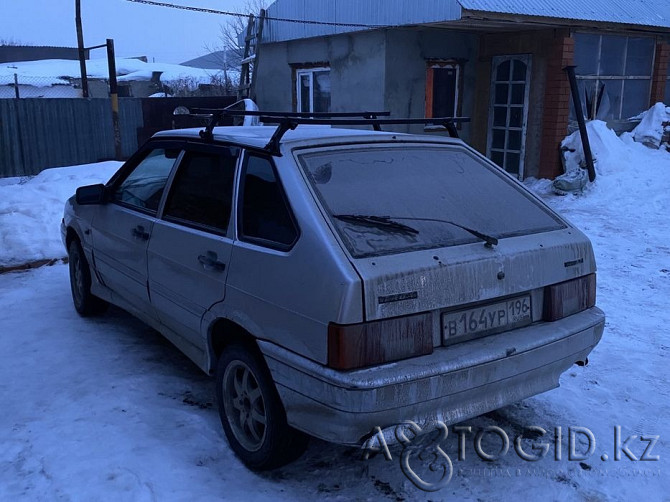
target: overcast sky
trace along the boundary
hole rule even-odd
[[[117,56],[148,56],[149,61],[176,63],[183,62],[206,53],[206,48],[219,45],[220,25],[229,20],[228,16],[199,13],[133,3],[123,0],[81,0],[84,38],[85,46],[101,45],[108,38],[114,38]],[[7,39],[27,45],[71,46],[76,47],[75,10],[75,0],[0,0],[0,39]],[[246,0],[160,0],[166,3],[171,3],[229,11],[242,12]],[[104,48],[91,52],[91,58],[106,57]]]

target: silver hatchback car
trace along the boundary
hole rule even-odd
[[[208,374],[216,375],[216,392],[222,425],[232,449],[252,469],[268,469],[290,462],[302,453],[309,435],[340,444],[363,445],[378,431],[388,431],[410,419],[426,430],[438,423],[452,424],[557,387],[560,375],[575,363],[584,364],[603,334],[604,313],[595,306],[596,266],[590,240],[509,175],[458,139],[291,124],[274,127],[223,127],[166,131],[156,134],[104,185],[82,186],[66,204],[61,235],[68,251],[74,308],[83,316],[100,313],[108,303],[116,304],[158,330]]]

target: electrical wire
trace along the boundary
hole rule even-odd
[[[180,5],[152,0],[127,0],[125,1],[136,3],[168,8],[213,14],[223,15],[244,18],[249,17],[249,14],[244,14],[236,12],[189,6]],[[366,24],[354,23],[345,23],[309,20],[301,20],[288,18],[272,17],[266,16],[265,20],[300,24],[332,26],[337,27],[365,28],[372,29],[385,28],[390,26],[387,25]]]

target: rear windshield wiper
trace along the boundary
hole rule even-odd
[[[459,228],[486,242],[485,243],[486,247],[492,247],[498,244],[498,239],[476,230],[450,220],[430,218],[412,217],[403,217],[389,216],[388,219],[398,220],[421,221],[435,222],[449,224]]]
[[[387,216],[361,215],[353,215],[342,214],[338,215],[333,215],[333,217],[346,222],[360,223],[372,225],[381,228],[386,228],[390,230],[395,230],[418,235],[419,231],[407,225],[405,225],[395,220],[423,221],[443,223],[457,227],[484,241],[487,247],[492,247],[498,244],[498,239],[476,230],[455,222],[444,219],[413,217]]]
[[[364,215],[352,214],[338,214],[333,216],[334,218],[346,222],[366,225],[397,232],[415,235],[419,233],[419,231],[412,227],[396,221],[387,216]]]

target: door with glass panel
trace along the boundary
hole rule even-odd
[[[521,179],[523,179],[528,108],[531,68],[531,55],[514,55],[494,57],[492,65],[491,100],[490,104],[487,152],[487,156],[502,168]]]

